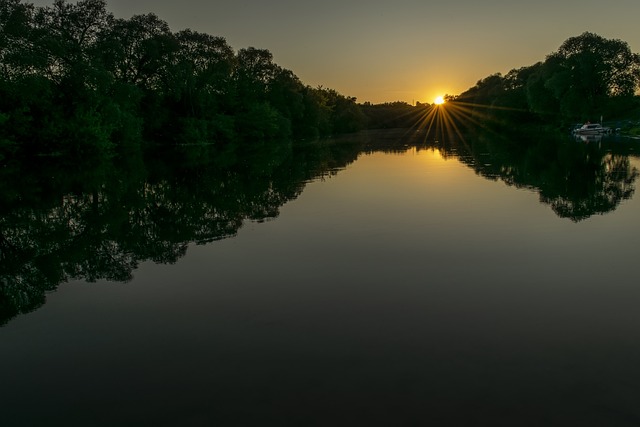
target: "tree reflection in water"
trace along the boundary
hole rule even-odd
[[[440,136],[437,141],[423,131],[404,130],[366,133],[316,143],[268,145],[216,153],[206,146],[177,147],[144,159],[140,154],[122,157],[118,168],[98,167],[81,171],[47,160],[32,164],[28,173],[18,166],[3,168],[0,192],[0,325],[45,303],[45,294],[63,282],[74,279],[128,282],[140,262],[149,260],[159,263],[172,263],[184,256],[190,243],[202,244],[234,236],[246,220],[261,221],[277,217],[281,206],[299,195],[309,181],[337,173],[364,152],[385,151],[405,152],[410,147],[421,149],[439,149],[443,156],[457,159],[486,179],[502,181],[511,186],[533,189],[539,193],[541,202],[549,205],[558,216],[576,221],[612,211],[624,200],[632,197],[638,172],[628,160],[633,148],[625,145],[586,144],[557,137],[506,137],[494,134]]]

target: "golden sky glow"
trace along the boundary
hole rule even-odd
[[[128,18],[135,14],[154,13],[169,24],[174,31],[187,28],[224,37],[235,50],[252,46],[270,50],[277,64],[293,71],[305,84],[332,88],[347,96],[355,96],[359,102],[377,103],[398,101],[430,103],[441,94],[459,94],[483,78],[497,72],[503,73],[542,61],[568,38],[590,31],[603,37],[625,40],[634,52],[640,52],[640,35],[637,20],[640,15],[640,1],[636,0],[579,0],[522,2],[503,0],[452,0],[445,2],[429,2],[421,0],[352,0],[347,2],[340,0],[313,1],[309,0],[181,0],[107,0],[108,7],[117,17]],[[54,0],[35,0],[36,6],[51,5]]]

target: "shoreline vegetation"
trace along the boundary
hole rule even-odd
[[[81,0],[76,3],[55,0],[52,6],[40,7],[18,0],[4,0],[0,6],[0,164],[35,156],[62,157],[79,163],[112,159],[122,153],[165,145],[209,145],[222,154],[250,144],[298,141],[368,129],[424,126],[426,116],[438,107],[429,104],[397,102],[374,105],[320,86],[315,88],[304,84],[293,72],[275,64],[269,50],[250,47],[234,51],[224,38],[190,30],[171,31],[167,23],[152,13],[121,19],[108,12],[106,0]],[[481,79],[475,86],[458,95],[448,95],[446,109],[456,129],[480,125],[508,129],[514,125],[559,130],[584,121],[599,121],[602,116],[627,133],[640,134],[640,102],[637,94],[640,80],[640,55],[631,52],[627,43],[586,33],[569,39],[542,62]]]

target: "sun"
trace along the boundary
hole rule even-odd
[[[434,103],[434,104],[439,105],[441,105],[445,103],[445,100],[443,96],[439,96],[435,98]]]

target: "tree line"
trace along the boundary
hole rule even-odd
[[[504,75],[497,73],[479,80],[475,86],[456,96],[450,96],[449,100],[468,107],[472,114],[480,118],[490,117],[503,124],[518,122],[541,122],[557,125],[599,120],[603,117],[608,118],[633,117],[640,118],[640,104],[637,94],[640,84],[640,55],[633,53],[626,42],[616,39],[606,39],[594,33],[586,32],[578,36],[567,39],[557,50],[546,57],[545,61],[513,70]]]
[[[364,126],[365,119],[354,98],[342,95],[335,90],[304,85],[293,72],[277,65],[268,50],[250,47],[234,51],[223,38],[187,29],[173,33],[166,22],[151,13],[124,19],[116,18],[106,10],[106,0],[81,0],[74,4],[58,0],[48,7],[39,7],[16,0],[1,0],[0,5],[0,159],[18,151],[51,154],[101,155],[140,144],[142,140],[181,143],[199,143],[205,141],[221,146],[254,139],[306,138],[358,130]]]
[[[0,5],[0,162],[24,153],[83,158],[105,158],[117,152],[160,143],[183,144],[208,143],[222,150],[248,141],[285,140],[308,138],[357,131],[367,127],[416,127],[427,105],[414,106],[401,102],[376,105],[356,103],[356,98],[343,95],[332,89],[306,85],[291,71],[277,65],[268,50],[251,47],[233,51],[224,38],[190,30],[172,31],[167,23],[152,13],[121,19],[107,11],[105,0],[81,0],[74,4],[55,0],[52,6],[38,7],[20,0],[1,0]],[[530,122],[559,124],[619,116],[635,109],[640,111],[637,93],[640,80],[640,57],[623,41],[605,39],[590,32],[569,39],[543,62],[487,77],[460,95],[449,97],[449,101],[465,107],[470,115],[504,124]]]

